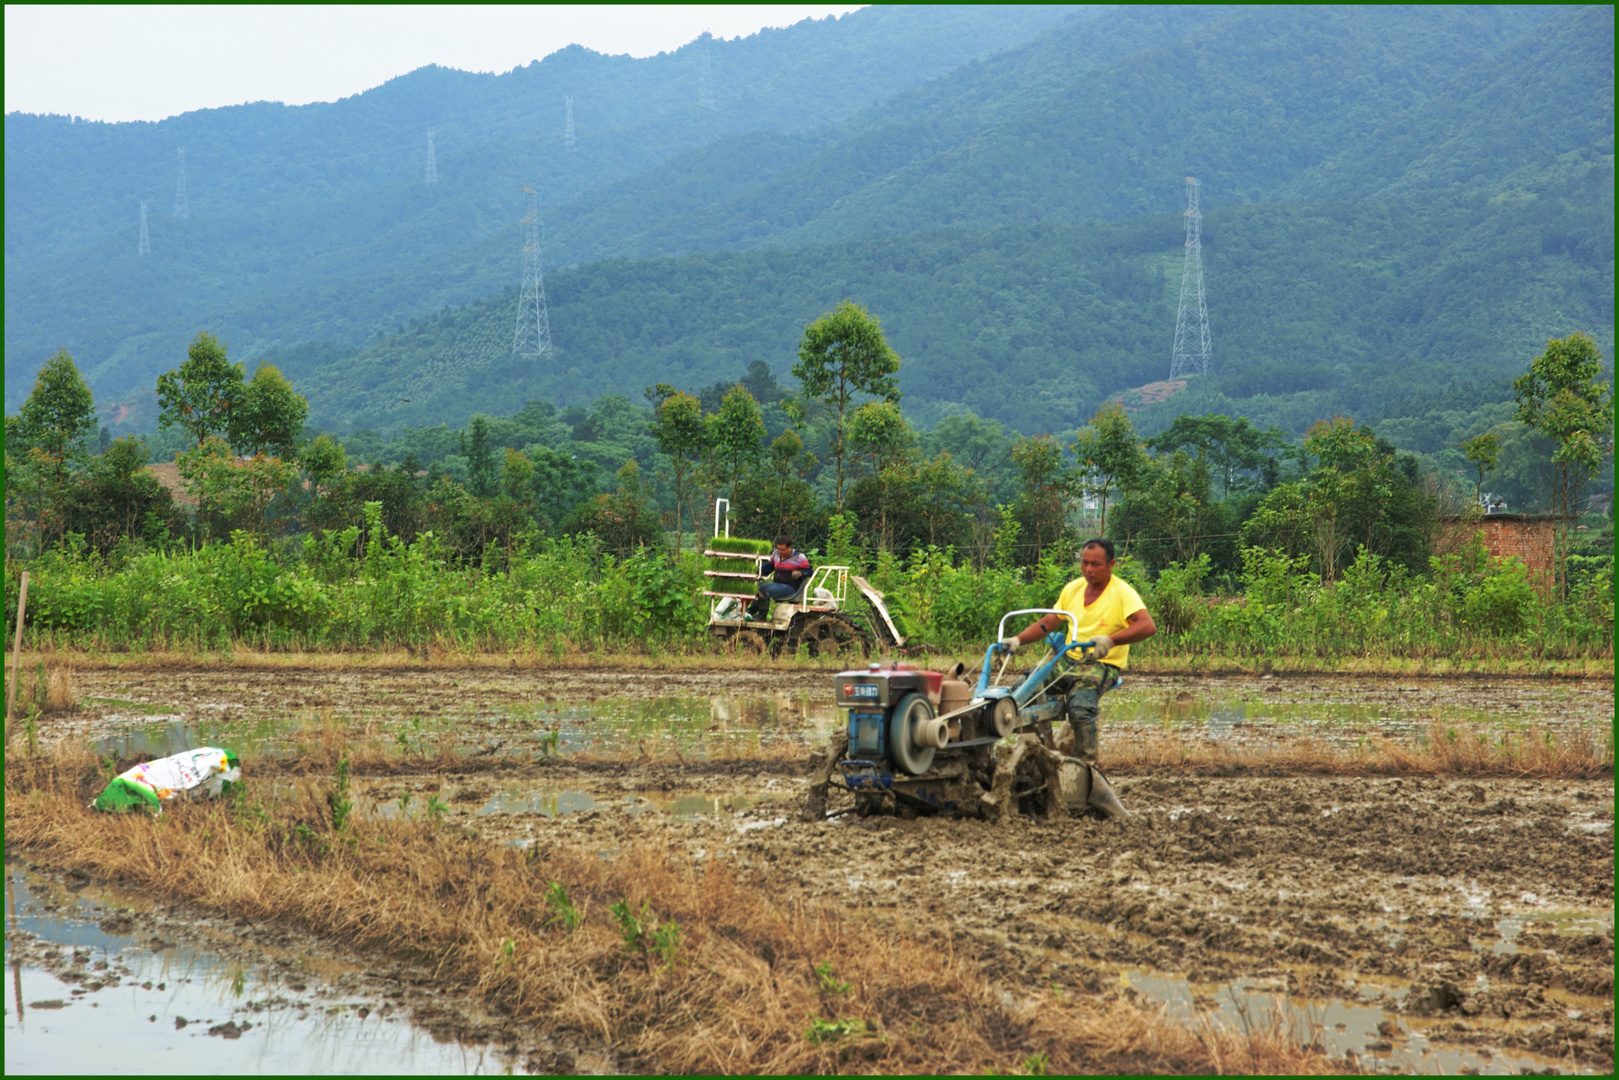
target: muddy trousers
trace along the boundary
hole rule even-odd
[[[1075,739],[1074,756],[1092,765],[1096,764],[1099,745],[1098,721],[1101,697],[1121,682],[1121,674],[1118,668],[1106,663],[1094,661],[1080,661],[1064,669],[1060,664],[1057,675],[1071,675],[1074,681],[1065,701],[1066,711]]]

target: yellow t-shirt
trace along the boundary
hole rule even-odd
[[[1111,637],[1124,630],[1128,616],[1145,609],[1145,605],[1132,587],[1115,574],[1093,604],[1086,607],[1083,602],[1087,583],[1083,577],[1071,581],[1063,590],[1055,606],[1074,615],[1076,623],[1070,642],[1086,640],[1102,635]],[[1129,645],[1116,645],[1108,653],[1105,662],[1122,670],[1127,668]]]

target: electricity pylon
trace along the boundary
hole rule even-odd
[[[521,223],[524,227],[524,266],[512,352],[518,355],[538,358],[550,349],[551,341],[546,301],[544,293],[539,234],[538,197],[534,188],[524,186],[528,201],[528,213]]]
[[[426,165],[425,182],[430,185],[436,185],[438,180],[434,142],[434,129],[430,128],[428,134],[427,164]]]
[[[138,247],[138,255],[143,256],[150,253],[150,247],[147,214],[147,203],[143,200],[140,204],[140,229]]]
[[[178,174],[174,216],[185,221],[189,218],[189,209],[186,183],[185,162],[185,153],[182,147],[178,152]]]
[[[1169,378],[1173,379],[1182,374],[1207,374],[1211,350],[1200,249],[1199,180],[1187,176],[1187,209],[1185,213],[1185,252],[1179,305]]]

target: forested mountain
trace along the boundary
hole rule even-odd
[[[214,110],[155,125],[110,125],[83,145],[139,151],[154,213],[151,257],[135,256],[137,190],[76,233],[37,220],[53,195],[50,154],[90,166],[90,150],[66,152],[81,127],[56,118],[7,117],[7,401],[14,402],[47,351],[66,343],[103,396],[149,387],[198,328],[215,329],[240,359],[268,355],[310,396],[312,419],[329,426],[461,423],[474,411],[507,412],[530,396],[573,405],[662,381],[705,386],[762,358],[784,378],[804,324],[847,296],[877,313],[901,357],[906,406],[923,423],[963,406],[1030,432],[1073,428],[1106,396],[1166,374],[1182,258],[1182,177],[1203,181],[1204,255],[1216,368],[1177,401],[1247,409],[1294,430],[1333,411],[1387,416],[1414,387],[1491,383],[1519,370],[1546,338],[1586,330],[1611,357],[1613,317],[1612,8],[1449,7],[1345,8],[883,9],[635,62],[571,49],[499,78],[427,69],[332,106]],[[521,181],[541,183],[553,351],[535,362],[512,357]],[[172,154],[181,141],[219,159],[233,147],[254,164],[210,190],[192,165],[192,220],[171,221]],[[426,127],[437,127],[440,184],[420,181]],[[578,150],[561,147],[563,93],[575,94]],[[717,107],[697,104],[705,54]],[[202,210],[230,189],[230,214]]]
[[[630,394],[660,380],[691,388],[734,376],[760,358],[785,378],[806,323],[848,296],[877,312],[903,364],[899,377],[908,412],[924,423],[960,406],[1027,432],[1065,431],[1083,423],[1104,395],[1164,377],[1168,370],[1183,252],[1180,216],[1164,214],[1112,223],[1011,226],[986,232],[952,229],[794,249],[598,262],[557,272],[547,280],[555,349],[537,360],[511,356],[516,290],[415,325],[349,359],[315,349],[272,354],[270,358],[309,392],[315,419],[330,425],[459,424],[475,411],[501,412],[530,397],[581,405],[608,391]],[[1557,199],[1497,204],[1482,194],[1455,193],[1416,206],[1337,201],[1250,204],[1211,211],[1204,220],[1205,262],[1220,360],[1199,390],[1237,399],[1326,391],[1299,413],[1268,402],[1266,420],[1297,430],[1335,410],[1362,416],[1383,415],[1410,392],[1414,366],[1428,385],[1516,372],[1547,338],[1572,326],[1600,327],[1611,348],[1612,229],[1607,230],[1607,262],[1575,249],[1547,250],[1547,240],[1591,224],[1557,208]]]
[[[1354,9],[1265,7],[1240,10],[1128,8],[1105,20],[1065,25],[991,63],[976,64],[847,123],[847,137],[720,203],[689,205],[682,220],[634,213],[645,192],[667,187],[663,174],[678,174],[689,187],[708,156],[684,158],[564,209],[557,217],[558,242],[571,254],[646,256],[705,248],[823,241],[952,225],[991,227],[1017,222],[1107,219],[1173,209],[1188,171],[1201,179],[1209,206],[1274,199],[1303,173],[1434,95],[1457,96],[1456,79],[1518,73],[1519,56],[1492,62],[1489,52],[1528,28],[1535,11],[1451,7]],[[1561,79],[1511,102],[1528,123],[1574,105],[1581,121],[1604,116],[1597,98],[1604,76],[1598,44],[1572,55],[1580,76],[1597,84],[1575,103],[1561,99]],[[1387,181],[1348,191],[1290,191],[1294,195],[1369,196]],[[1533,60],[1570,63],[1544,47]],[[1588,24],[1599,17],[1570,11],[1561,18]],[[1605,80],[1611,90],[1611,10]],[[1507,159],[1494,178],[1517,167]]]
[[[26,392],[36,360],[57,347],[69,348],[104,395],[147,385],[200,326],[211,326],[247,356],[277,343],[324,340],[358,345],[406,317],[473,299],[511,278],[525,183],[538,185],[549,205],[656,166],[661,160],[740,132],[794,132],[822,126],[983,55],[1017,44],[1055,22],[1092,17],[1085,8],[1029,7],[878,7],[730,41],[699,40],[676,51],[640,60],[572,47],[498,77],[427,67],[338,102],[295,107],[263,103],[189,113],[157,123],[75,123],[68,117],[9,114],[5,122],[7,408]],[[185,149],[190,218],[173,218],[179,149]],[[434,128],[439,184],[424,184],[427,129]],[[141,201],[147,201],[153,252],[137,255]],[[576,147],[564,144],[566,97],[572,96]]]

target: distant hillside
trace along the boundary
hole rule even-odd
[[[1605,121],[1611,131],[1612,42],[1610,10],[1605,65],[1601,37],[1566,55],[1557,50],[1563,36],[1591,33],[1600,16],[1576,10],[1447,7],[1271,8],[1128,8],[1088,22],[1063,24],[1025,45],[865,111],[841,126],[824,149],[802,139],[786,155],[774,144],[746,137],[690,155],[577,200],[553,216],[556,258],[639,257],[720,248],[793,245],[949,226],[989,228],[1017,222],[1111,219],[1174,209],[1184,175],[1199,176],[1208,206],[1296,197],[1368,197],[1388,186],[1388,177],[1316,192],[1302,180],[1349,145],[1378,146],[1383,125],[1399,117],[1399,138],[1440,139],[1446,130],[1416,106],[1438,97],[1437,117],[1450,117],[1465,81],[1517,78],[1523,64],[1567,64],[1555,80],[1531,85],[1510,102],[1515,124],[1546,123],[1561,136],[1538,139],[1473,180],[1499,179],[1528,158],[1546,158],[1584,144]],[[773,174],[749,186],[713,178],[737,161]],[[1556,20],[1565,30],[1496,56],[1541,19]],[[1583,80],[1591,89],[1574,99],[1564,94],[1566,83]],[[692,194],[680,206],[668,193]]]
[[[660,381],[706,386],[764,358],[784,379],[804,324],[847,296],[878,313],[902,357],[906,405],[923,423],[962,406],[1029,432],[1074,427],[1106,396],[1165,377],[1180,270],[1182,177],[1204,181],[1205,253],[1216,368],[1174,402],[1247,402],[1284,427],[1309,423],[1326,407],[1369,417],[1419,385],[1435,391],[1516,373],[1548,337],[1585,329],[1611,354],[1613,317],[1612,9],[1595,7],[1169,7],[1083,9],[884,9],[636,62],[572,49],[499,78],[427,69],[313,113],[261,105],[178,118],[257,164],[232,174],[233,212],[211,216],[195,179],[190,222],[171,221],[158,183],[152,257],[134,257],[134,203],[125,198],[117,225],[71,241],[8,212],[48,189],[34,118],[7,118],[7,347],[10,408],[49,349],[67,343],[104,396],[145,392],[200,327],[218,331],[239,359],[272,358],[309,394],[316,421],[333,426],[462,423],[473,411],[506,412],[530,396],[574,405]],[[553,352],[536,362],[511,357],[521,180],[540,173]],[[148,155],[144,184],[172,175],[172,128],[155,151],[133,125],[100,126]],[[440,185],[422,184],[420,141],[437,124]],[[706,50],[716,76],[714,111],[696,103],[694,75]],[[563,91],[576,94],[577,151],[560,146]],[[259,152],[255,131],[290,159]]]
[[[804,248],[595,263],[558,272],[547,279],[555,351],[535,361],[511,356],[516,290],[430,318],[353,356],[310,347],[269,356],[309,395],[317,423],[384,427],[466,420],[474,411],[502,413],[531,397],[582,405],[609,391],[635,397],[656,380],[694,387],[737,376],[752,359],[763,359],[786,381],[804,325],[847,296],[877,313],[904,363],[899,376],[907,409],[924,424],[962,405],[1027,432],[1066,430],[1083,422],[1106,395],[1163,378],[1167,373],[1183,251],[1179,214],[1111,223],[1017,226],[985,232],[954,229]],[[1205,262],[1217,364],[1199,390],[1238,398],[1324,392],[1309,404],[1370,416],[1410,393],[1415,369],[1425,388],[1517,373],[1549,337],[1587,329],[1612,356],[1612,227],[1596,248],[1562,244],[1592,224],[1562,198],[1510,201],[1457,192],[1408,207],[1351,202],[1256,204],[1212,210],[1204,221]],[[1569,179],[1574,193],[1612,179],[1611,162]],[[1320,416],[1292,417],[1269,406],[1276,422],[1306,424]]]
[[[72,350],[103,395],[143,386],[169,365],[199,327],[215,329],[247,356],[277,344],[321,339],[360,345],[407,317],[468,301],[514,279],[522,184],[538,184],[549,207],[700,146],[743,132],[790,132],[816,128],[1071,18],[1091,18],[1086,8],[1010,7],[878,7],[726,42],[705,40],[644,60],[603,56],[575,46],[498,77],[427,67],[338,102],[295,107],[264,103],[190,113],[158,123],[77,124],[66,118],[11,113],[5,120],[6,408],[14,409],[40,359],[60,346]],[[178,149],[186,149],[190,219],[173,218]],[[439,184],[423,181],[428,128],[435,128]],[[152,255],[137,257],[139,204],[147,201]],[[573,96],[577,147],[564,146],[565,96]],[[705,64],[713,103],[701,99]]]

